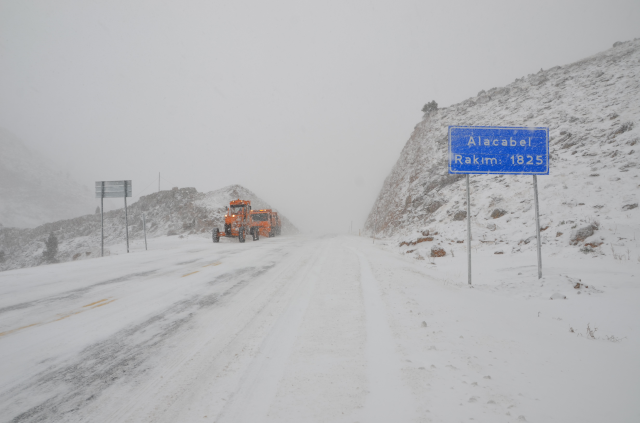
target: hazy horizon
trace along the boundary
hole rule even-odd
[[[354,229],[361,228],[377,194],[422,114],[422,106],[433,99],[443,108],[540,70],[580,60],[640,35],[640,1],[545,1],[522,5],[507,1],[442,3],[409,1],[397,2],[361,1],[316,4],[290,1],[230,3],[193,1],[173,4],[116,1],[98,4],[70,0],[63,5],[42,1],[28,2],[0,0],[0,125],[91,189],[95,180],[133,179],[135,198],[157,191],[158,171],[162,174],[162,188],[193,187],[204,192],[239,183],[279,209],[303,231],[346,232],[352,220]]]

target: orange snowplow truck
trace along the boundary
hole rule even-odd
[[[275,234],[277,235],[281,235],[281,221],[279,217],[277,212],[273,212],[274,225],[275,229]]]
[[[237,237],[240,243],[244,243],[247,234],[251,235],[254,241],[259,240],[259,230],[252,220],[251,215],[251,202],[239,199],[230,202],[225,218],[224,231],[220,232],[218,228],[214,228],[212,232],[213,243],[218,243],[221,237]]]
[[[267,237],[274,237],[280,233],[280,221],[277,215],[277,212],[274,212],[270,209],[262,209],[260,210],[255,210],[251,212],[251,217],[255,227],[257,226],[260,235]]]

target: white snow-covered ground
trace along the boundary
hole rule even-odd
[[[640,307],[640,264],[634,261],[604,261],[581,257],[544,256],[544,279],[537,280],[535,252],[526,251],[517,255],[497,255],[481,250],[473,256],[474,288],[467,286],[466,256],[462,251],[442,258],[420,260],[399,253],[396,240],[382,241],[352,236],[307,237],[301,235],[241,243],[226,239],[217,245],[201,236],[155,238],[146,252],[140,242],[133,245],[131,255],[113,248],[110,257],[0,272],[0,422],[363,422],[640,422]]]

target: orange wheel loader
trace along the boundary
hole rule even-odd
[[[226,213],[225,218],[224,231],[219,231],[219,228],[214,228],[212,232],[213,243],[218,243],[221,237],[237,237],[240,243],[244,243],[247,234],[251,235],[254,241],[259,240],[259,230],[257,225],[255,225],[251,217],[251,202],[239,199],[231,201]]]

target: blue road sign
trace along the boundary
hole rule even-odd
[[[496,127],[474,126],[449,126],[449,174],[507,174],[530,175],[544,175],[549,174],[549,144],[548,127]]]

